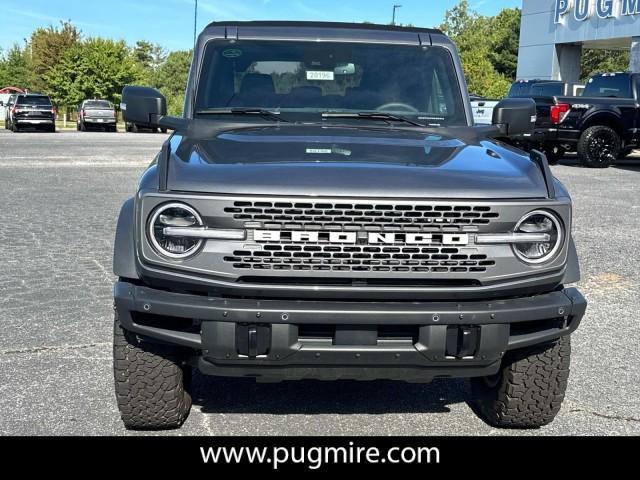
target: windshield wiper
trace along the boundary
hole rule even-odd
[[[381,112],[361,112],[357,113],[341,112],[326,112],[322,114],[322,118],[340,118],[355,119],[378,120],[407,123],[414,126],[423,127],[427,126],[404,117],[392,114]]]
[[[269,118],[281,122],[290,122],[280,116],[280,114],[266,109],[254,108],[238,108],[220,109],[208,109],[196,111],[197,116],[198,115],[250,115],[261,116],[265,118]]]

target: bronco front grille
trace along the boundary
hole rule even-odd
[[[474,231],[480,226],[486,226],[493,220],[499,218],[499,214],[487,206],[457,205],[445,205],[374,203],[285,202],[253,201],[236,201],[233,205],[225,208],[225,213],[231,214],[235,220],[243,222],[246,228],[301,230],[355,231],[393,231],[416,232],[428,231],[445,227]]]
[[[259,249],[234,251],[232,256],[225,257],[223,261],[233,264],[234,269],[253,270],[333,272],[392,272],[449,273],[486,272],[487,268],[494,266],[496,261],[489,260],[487,255],[461,253],[460,249],[449,247],[403,247],[399,246],[379,247],[367,246],[266,244]]]

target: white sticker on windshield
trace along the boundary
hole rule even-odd
[[[332,149],[311,148],[310,148],[307,148],[306,151],[307,154],[331,154],[333,153]]]
[[[322,81],[334,81],[335,75],[333,71],[306,71],[307,80]]]

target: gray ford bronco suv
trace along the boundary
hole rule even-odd
[[[570,339],[585,313],[586,299],[571,284],[579,280],[579,265],[571,234],[572,204],[566,188],[552,175],[544,154],[519,151],[498,140],[533,131],[536,105],[529,99],[506,99],[496,106],[492,125],[474,126],[462,67],[454,44],[438,30],[330,23],[250,22],[210,24],[199,37],[189,77],[183,117],[167,117],[165,97],[150,87],[125,87],[122,104],[125,121],[174,130],[139,182],[136,196],[124,204],[118,222],[114,256],[115,288],[114,368],[117,403],[127,429],[178,428],[191,408],[190,383],[192,368],[213,376],[252,377],[265,382],[301,379],[387,379],[426,383],[436,378],[471,378],[471,406],[487,423],[500,427],[530,428],[549,424],[560,409],[569,375]]]

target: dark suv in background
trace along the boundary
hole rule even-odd
[[[56,110],[48,96],[40,94],[18,94],[11,97],[7,104],[5,123],[5,128],[17,132],[26,127],[42,128],[51,132],[55,132],[55,126]]]

